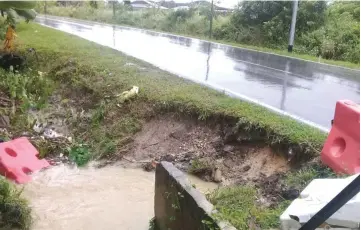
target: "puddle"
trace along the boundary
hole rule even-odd
[[[124,230],[129,229],[139,230],[144,229],[148,229],[149,221],[154,215],[153,207],[154,197],[154,183],[155,177],[154,173],[146,172],[140,169],[133,169],[116,166],[111,166],[98,169],[90,166],[88,168],[82,169],[66,165],[58,165],[32,175],[33,179],[30,183],[25,186],[23,194],[29,200],[34,212],[34,230],[63,230],[67,229],[78,230],[120,229]],[[199,179],[191,176],[190,180],[200,191],[205,192],[215,188],[216,184],[202,181]]]

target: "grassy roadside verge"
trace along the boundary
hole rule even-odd
[[[84,142],[90,145],[94,158],[124,151],[124,143],[128,142],[131,135],[141,129],[142,121],[148,117],[161,113],[172,112],[206,121],[229,123],[235,131],[247,139],[266,143],[285,155],[290,147],[296,152],[301,159],[308,159],[318,155],[326,136],[321,132],[290,119],[282,117],[260,107],[225,96],[218,92],[190,82],[158,69],[148,64],[122,54],[113,50],[65,33],[33,24],[21,24],[17,27],[19,48],[23,50],[32,47],[37,50],[41,71],[45,72],[57,82],[61,82],[70,86],[71,91],[80,92],[74,98],[79,101],[84,100],[84,108],[88,109],[91,115],[84,127],[79,123],[75,122],[78,127],[76,135],[80,142]],[[277,224],[278,214],[281,208],[254,209],[257,224],[271,218],[272,226]],[[137,98],[131,103],[123,103],[117,100],[116,95],[134,86],[139,86],[140,92]],[[233,210],[221,209],[226,198],[222,195],[219,200],[224,201],[215,206],[224,211],[222,218],[232,221],[231,217],[238,217],[230,214]],[[318,175],[307,171],[310,178],[295,177],[299,174],[292,174],[292,183],[299,184],[297,180],[305,181]],[[252,194],[256,194],[255,187],[242,193],[246,197],[252,197],[248,207],[255,207]],[[248,218],[244,217],[237,226],[241,230]],[[91,94],[92,98],[86,97],[84,93]],[[217,202],[216,198],[212,201]]]
[[[327,64],[339,66],[349,68],[356,69],[360,69],[360,64],[345,61],[327,60],[329,59],[320,58],[311,55],[298,53],[295,50],[293,53],[289,53],[286,49],[284,50],[275,49],[264,47],[255,46],[243,44],[238,43],[225,40],[221,40],[211,39],[208,37],[196,35],[189,33],[180,33],[172,32],[172,34],[183,36],[188,36],[194,38],[205,40],[218,43],[232,46],[242,48],[263,52],[279,55],[301,59],[308,61],[312,61]],[[103,23],[118,24],[116,25],[130,26],[125,24],[119,23],[111,17],[112,13],[109,9],[109,12],[105,12],[103,17],[95,18],[91,15],[87,15],[71,14],[67,9],[63,12],[61,7],[54,7],[54,9],[49,9],[50,15],[66,17],[74,18],[78,19],[94,21]],[[155,29],[151,29],[142,27],[136,27],[138,28],[145,29],[158,32],[169,32]]]
[[[141,103],[147,103],[164,111],[175,111],[187,115],[195,116],[203,120],[219,118],[228,119],[235,121],[237,131],[243,131],[251,139],[256,139],[285,152],[289,146],[301,156],[309,157],[319,153],[325,139],[326,135],[322,132],[271,112],[263,108],[225,96],[215,91],[179,78],[143,62],[121,54],[109,48],[103,47],[98,45],[70,35],[34,24],[27,25],[21,24],[18,29],[20,45],[25,48],[33,47],[37,49],[40,61],[48,70],[57,65],[58,71],[65,75],[74,74],[78,75],[78,82],[82,82],[94,91],[99,93],[101,97],[118,94],[130,88],[134,85],[139,86],[141,92],[137,100]],[[68,64],[69,59],[78,64],[70,68]],[[138,67],[146,67],[145,71]],[[127,65],[134,62],[136,65]]]

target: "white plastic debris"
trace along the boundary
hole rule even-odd
[[[43,132],[44,137],[51,139],[56,138],[63,137],[63,135],[59,133],[58,133],[55,131],[51,129],[45,129],[44,134]]]
[[[135,86],[133,86],[132,89],[131,89],[127,91],[122,92],[122,93],[117,95],[118,98],[119,96],[121,100],[124,101],[133,97],[139,93],[139,87]]]
[[[293,201],[291,204],[280,217],[281,227],[284,230],[297,230],[305,223],[309,220],[322,208],[329,202],[350,183],[354,179],[359,175],[355,175],[350,177],[342,179],[315,179],[304,189],[300,195],[300,197]],[[359,193],[350,200],[329,218],[324,224],[332,226],[338,226],[338,228],[326,228],[329,229],[359,229],[360,221],[360,193]],[[321,230],[325,228],[317,228]],[[294,220],[298,218],[299,221]]]
[[[37,121],[36,122],[33,127],[33,130],[38,133],[40,133],[44,131],[44,124],[41,123]]]

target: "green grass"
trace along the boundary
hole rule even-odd
[[[313,163],[315,164],[310,164],[306,165],[300,169],[299,170],[295,170],[288,172],[283,180],[283,183],[285,187],[291,187],[299,190],[303,190],[313,179],[318,178],[332,178],[343,177],[343,175],[339,175],[334,173],[331,169],[325,166],[320,163]]]
[[[320,58],[312,55],[297,53],[296,49],[293,53],[289,53],[286,49],[286,46],[284,50],[257,46],[247,45],[225,40],[221,40],[211,39],[208,37],[202,35],[191,33],[186,32],[188,31],[177,32],[173,31],[170,33],[174,34],[188,36],[195,38],[211,41],[232,46],[264,52],[280,55],[302,59],[321,63],[335,65],[355,69],[360,69],[360,63],[355,63],[344,61],[335,60],[331,60]],[[128,24],[120,23],[112,18],[112,10],[108,9],[101,9],[92,11],[84,7],[80,7],[81,11],[74,12],[71,7],[57,7],[53,6],[48,8],[48,14],[53,15],[60,16],[69,17],[100,22],[107,23],[111,23],[120,25],[129,26],[146,29],[159,32],[168,32],[170,31],[161,30],[153,27],[149,28],[146,24],[143,26],[136,23]]]
[[[240,230],[256,229],[256,226],[261,229],[279,228],[279,217],[289,204],[288,201],[281,202],[277,207],[271,208],[265,208],[261,205],[256,203],[257,192],[255,188],[244,186],[235,186],[233,187],[223,187],[214,191],[207,197],[210,201],[214,205],[218,212],[213,216],[217,219],[222,220],[226,220],[235,227]]]
[[[44,78],[42,75],[35,71],[29,71],[15,74],[10,72],[6,72],[2,69],[0,69],[0,76],[3,80],[0,83],[0,90],[5,93],[9,95],[11,99],[16,100],[22,101],[22,105],[21,109],[24,111],[31,107],[40,108],[44,107],[46,103],[48,98],[51,94],[54,88],[53,82],[48,79]]]
[[[195,175],[200,173],[201,174],[208,170],[212,170],[212,166],[207,162],[203,161],[199,159],[196,159],[191,161],[191,164],[189,169],[188,172]]]
[[[18,29],[20,48],[26,48],[33,47],[37,49],[40,61],[45,71],[50,71],[59,80],[76,84],[81,84],[97,94],[102,99],[118,94],[136,85],[141,89],[135,104],[140,105],[144,103],[159,111],[174,111],[187,115],[196,116],[203,119],[223,119],[238,120],[237,126],[240,131],[246,130],[251,139],[255,136],[260,140],[285,152],[287,147],[292,147],[296,152],[308,157],[319,154],[326,136],[323,132],[290,119],[271,112],[264,108],[231,98],[208,88],[177,77],[154,67],[148,64],[125,55],[113,50],[71,35],[35,24],[19,24]],[[141,113],[147,114],[147,108],[141,109],[134,105],[129,108],[127,104],[123,106],[130,111],[136,107],[138,108],[131,116],[135,119]],[[124,122],[133,126],[132,131],[139,129],[139,124],[131,119],[125,119]],[[147,69],[141,70],[133,66],[125,66],[129,61]],[[115,110],[116,104],[110,104],[111,110]]]
[[[0,224],[0,229],[22,229],[26,230],[30,228],[32,224],[31,209],[29,206],[27,201],[21,197],[21,190],[16,189],[12,184],[2,177],[0,179],[0,213],[1,217]]]
[[[218,212],[215,214],[215,218],[221,220],[225,220],[229,222],[238,229],[243,230],[250,229],[251,222],[262,229],[278,229],[280,225],[279,217],[291,202],[283,199],[276,207],[269,208],[265,208],[260,204],[256,202],[258,195],[259,197],[258,189],[252,186],[244,186],[221,187],[215,190],[207,197],[214,205]],[[314,179],[319,178],[335,178],[342,177],[342,175],[337,175],[329,168],[320,164],[319,162],[315,162],[311,164],[304,165],[301,169],[289,171],[279,182],[284,190],[291,188],[301,191]]]

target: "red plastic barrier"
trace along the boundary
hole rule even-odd
[[[37,158],[38,152],[36,148],[29,142],[27,138],[24,137],[6,142],[0,143],[0,173],[4,176],[17,182],[18,183],[25,183],[30,181],[31,177],[26,174],[36,171],[49,166],[49,163],[44,159],[40,160]]]
[[[345,100],[341,100],[336,103],[335,115],[332,128],[324,145],[321,154],[321,161],[338,173],[354,174],[359,173],[360,169],[360,106],[352,101]]]

